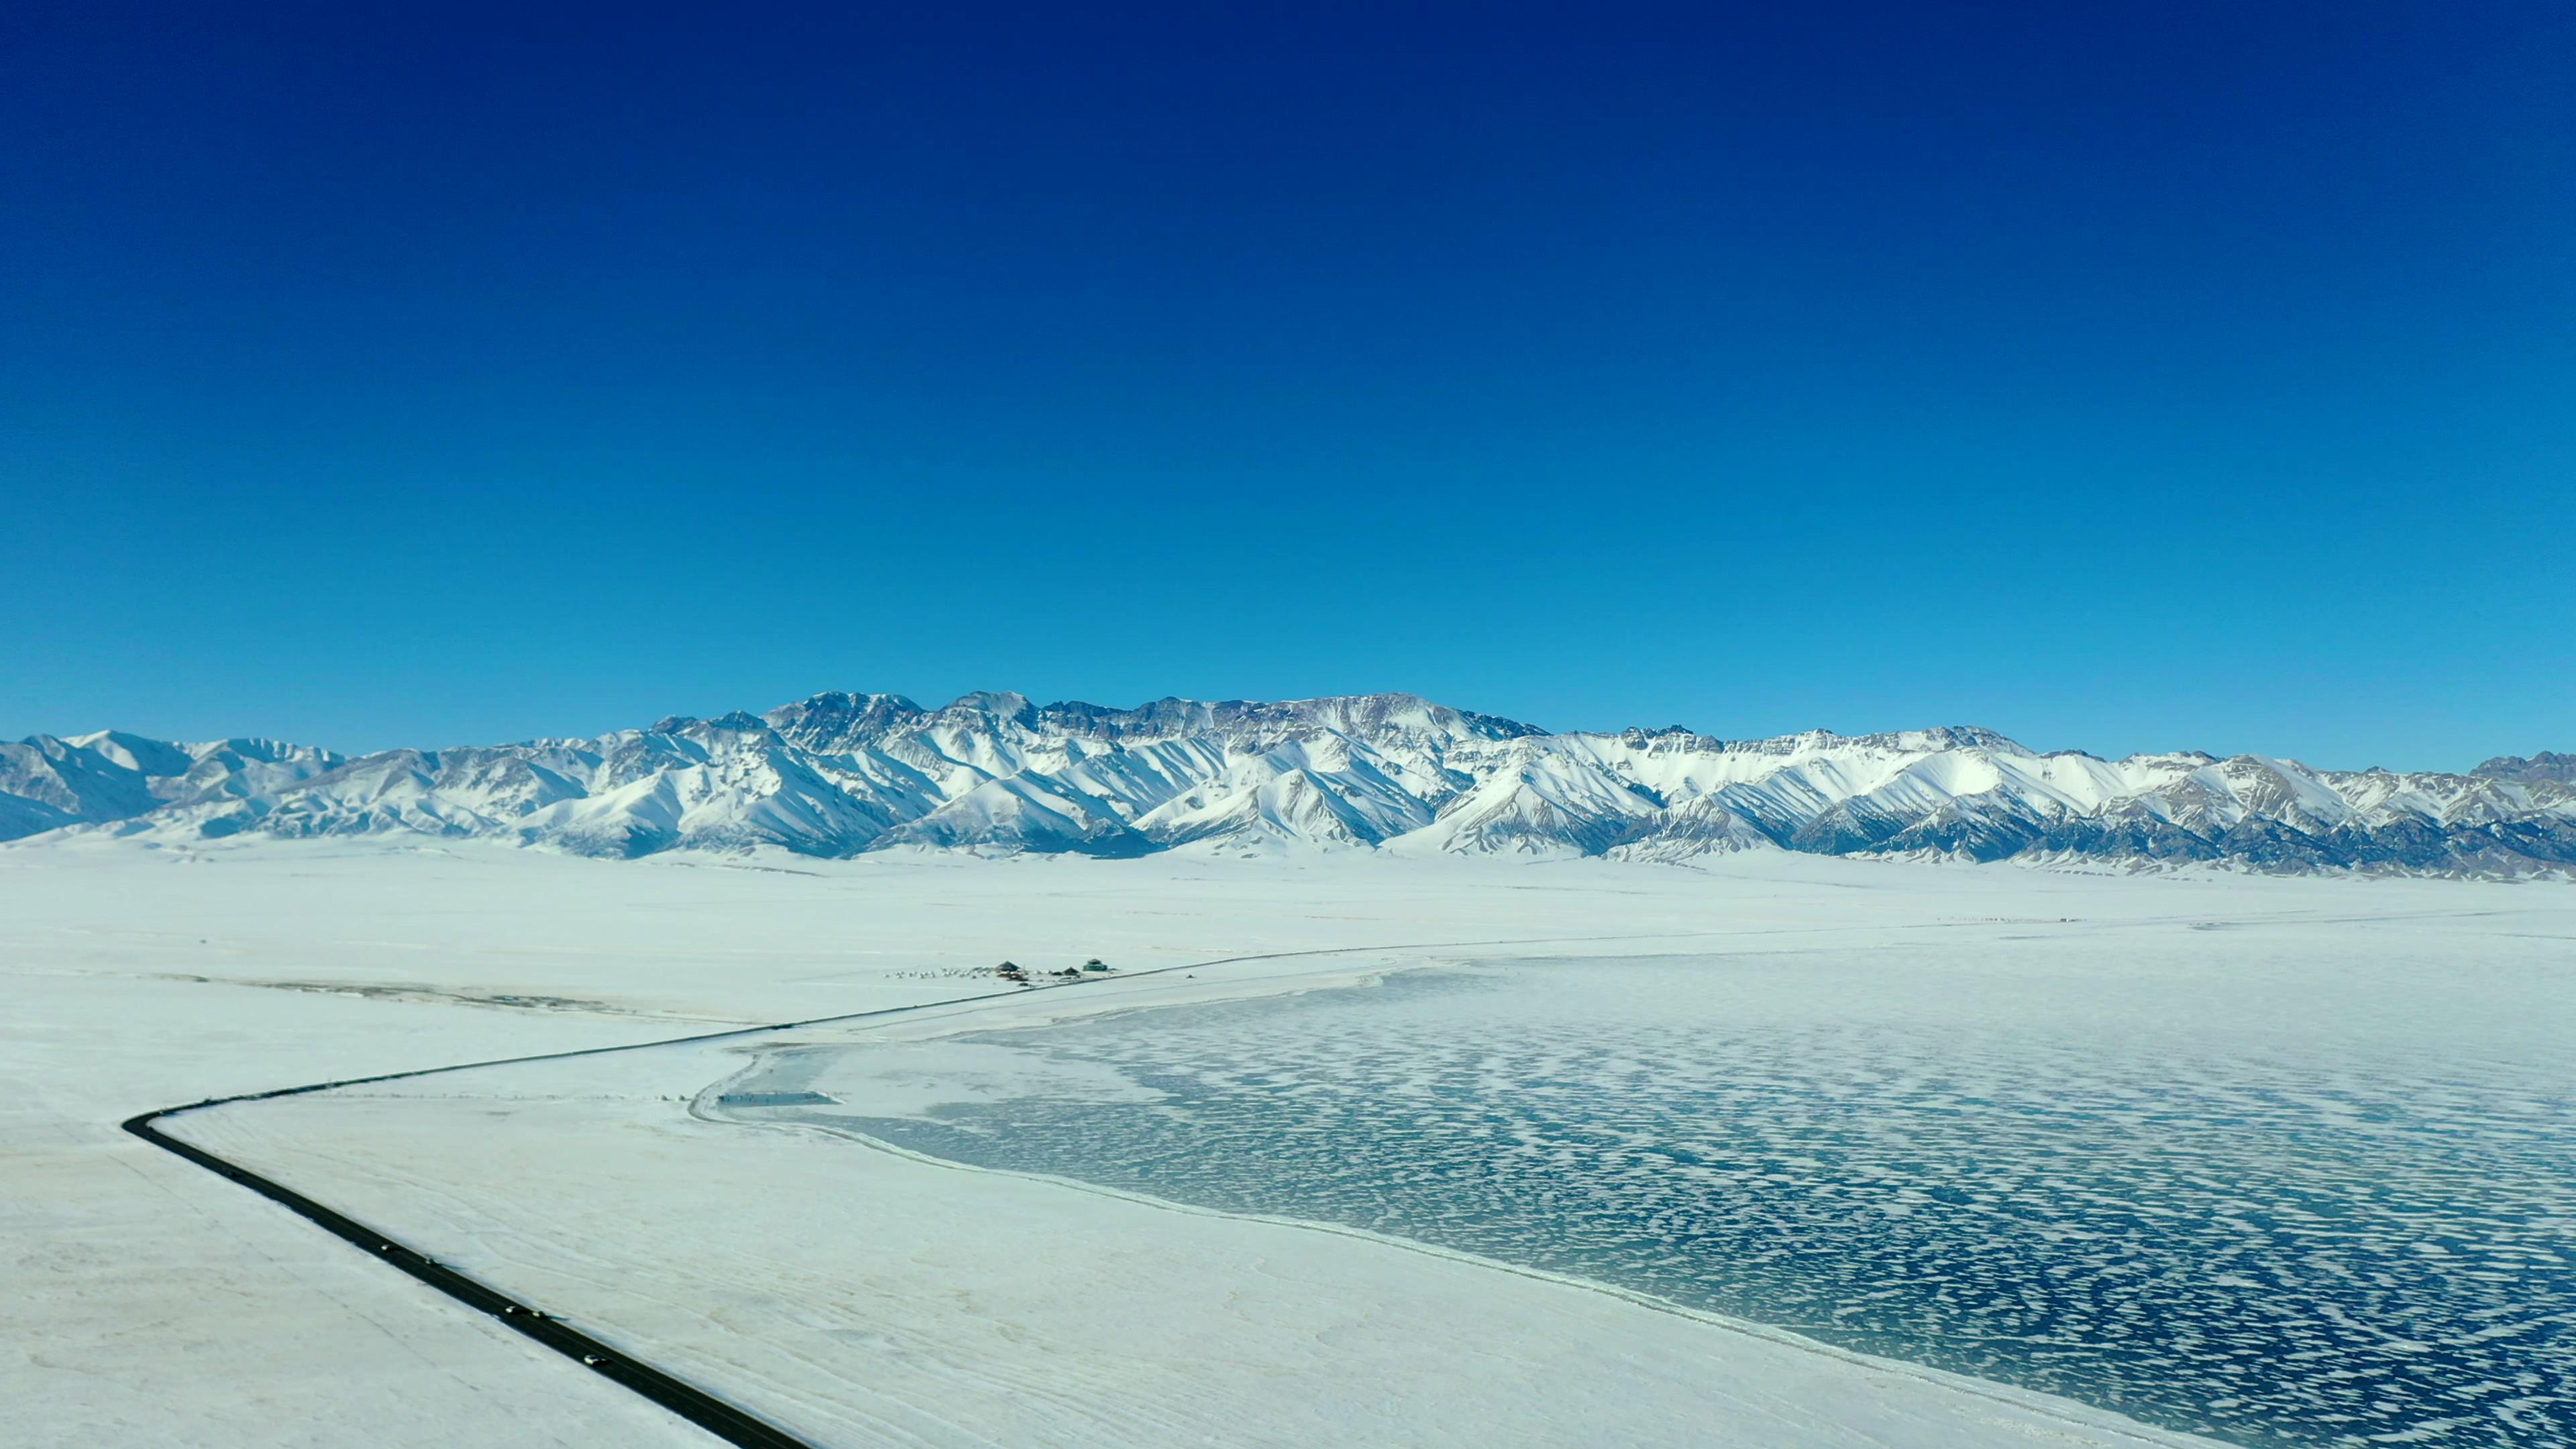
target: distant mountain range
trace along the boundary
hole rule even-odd
[[[2283,759],[2184,752],[2105,760],[2075,751],[2036,753],[1993,731],[1968,727],[1728,741],[1677,729],[1561,734],[1396,693],[1269,703],[1162,700],[1131,710],[978,693],[933,710],[894,695],[826,693],[761,714],[677,719],[599,737],[355,756],[257,738],[184,745],[112,732],[0,744],[0,840],[99,833],[181,843],[252,833],[283,837],[379,835],[488,838],[606,856],[763,846],[834,858],[887,849],[1125,855],[1340,850],[1685,861],[1732,850],[2139,866],[2212,861],[2283,872],[2334,869],[2493,876],[2576,873],[2576,755],[2497,759],[2464,774],[2320,771]]]

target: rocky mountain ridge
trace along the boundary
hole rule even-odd
[[[2529,757],[2494,757],[2475,767],[2471,773],[2480,777],[2532,783],[2576,784],[2576,753],[2545,752]]]
[[[1339,850],[1683,861],[1738,850],[2145,867],[2214,862],[2267,870],[2354,870],[2495,876],[2576,873],[2576,792],[2558,756],[2493,761],[2471,774],[2322,771],[2274,757],[2155,753],[2111,761],[2072,751],[2041,753],[1978,727],[1730,741],[1675,728],[1562,734],[1397,693],[1278,702],[1159,700],[1130,710],[988,692],[930,709],[896,695],[829,692],[758,714],[679,718],[598,737],[356,756],[255,738],[184,745],[111,732],[0,744],[0,840],[98,832],[181,843],[252,832],[288,837],[388,834],[492,838],[608,856],[769,846],[824,857],[892,849],[1121,855]]]

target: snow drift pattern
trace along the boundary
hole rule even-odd
[[[1990,730],[1959,728],[1728,742],[1678,729],[1563,735],[1398,694],[1269,703],[1163,700],[1131,710],[976,693],[933,711],[894,695],[826,693],[758,715],[683,719],[600,737],[354,757],[258,739],[185,746],[110,733],[0,745],[0,840],[75,829],[188,841],[256,830],[281,837],[389,833],[495,837],[601,855],[768,845],[825,857],[888,849],[1131,854],[1341,849],[1675,860],[1742,848],[1996,861],[2229,862],[2282,871],[2348,867],[2450,874],[2566,873],[2576,866],[2576,785],[2532,761],[2498,761],[2470,775],[2318,771],[2288,760],[2181,753],[2104,760],[2076,752],[2036,753]]]

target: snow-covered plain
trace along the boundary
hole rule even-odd
[[[990,1069],[947,1037],[1041,1016],[1322,986],[1427,961],[1952,943],[1961,954],[2033,929],[2172,934],[2214,924],[2368,920],[2390,948],[2470,934],[2535,971],[2565,971],[2576,906],[2558,885],[2069,875],[1747,854],[1708,869],[1466,860],[1177,861],[665,858],[609,864],[471,844],[431,850],[257,841],[162,852],[107,841],[0,850],[2,1239],[9,1245],[0,1390],[26,1443],[214,1444],[699,1443],[705,1439],[253,1197],[116,1131],[123,1116],[177,1102],[317,1080],[947,999],[991,985],[963,973],[1006,956],[1043,968],[1099,955],[1131,970],[1257,956],[1230,966],[1017,995],[787,1038],[892,1041],[936,1084]],[[469,1072],[185,1115],[169,1125],[828,1443],[1356,1442],[2114,1445],[2182,1442],[2064,1402],[1832,1352],[1574,1283],[1316,1226],[1200,1212],[1028,1176],[964,1169],[724,1111],[721,1083],[760,1058],[737,1042]]]

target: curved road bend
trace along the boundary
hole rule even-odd
[[[377,1230],[253,1171],[159,1131],[156,1121],[201,1109],[469,1070],[734,1038],[952,1007],[1022,995],[1024,988],[901,1006],[688,1035],[642,1043],[527,1055],[315,1083],[195,1102],[138,1114],[120,1124],[126,1132],[265,1197],[391,1266],[707,1430],[725,1442],[749,1449],[820,1449],[810,1442],[573,1328],[563,1320],[511,1297]],[[1725,931],[1526,938],[1329,948],[1230,957],[1121,974],[1123,980],[1264,960],[1464,947],[1733,934]]]

